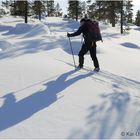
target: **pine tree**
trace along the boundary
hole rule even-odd
[[[74,11],[73,6],[75,2],[70,0],[68,2],[68,16],[73,19],[75,18],[75,9]]]
[[[90,2],[92,1],[87,1],[92,4],[88,5],[90,6],[88,8],[88,16],[93,19],[102,20],[108,20],[112,25],[114,27],[118,19],[118,14],[120,11],[120,2],[118,1],[100,1],[96,0],[96,1],[92,3]]]
[[[6,12],[4,8],[7,7],[6,4],[7,3],[2,1],[2,4],[0,8],[0,17],[6,14]]]
[[[140,10],[138,10],[136,15],[135,24],[138,26],[140,26]]]
[[[11,10],[11,14],[15,16],[24,16],[24,12],[25,8],[24,5],[24,1],[20,1],[14,0],[11,5],[12,6]]]
[[[50,16],[54,16],[55,15],[55,11],[54,0],[47,0],[46,3],[47,11],[47,15]]]
[[[61,13],[62,9],[60,7],[59,3],[57,3],[55,9],[55,16],[57,17],[62,16],[62,11]]]
[[[34,13],[37,15],[39,20],[41,20],[41,16],[44,11],[45,13],[45,7],[43,3],[43,1],[39,0],[36,1],[36,0],[33,2],[33,4],[32,8]]]
[[[128,23],[132,23],[133,21],[133,10],[132,6],[133,8],[132,0],[127,0],[125,3],[125,9],[124,16],[124,20]]]
[[[105,20],[112,24],[112,27],[115,27],[115,25],[119,20],[121,23],[121,33],[123,33],[123,27],[124,11],[124,4],[123,0],[117,1],[111,1],[99,0],[101,1],[95,0],[97,1],[92,2],[92,0],[88,0],[88,5],[89,3],[88,10],[88,17],[92,19],[101,20]]]
[[[10,7],[11,5],[10,11],[11,15],[15,15],[16,11],[16,1],[14,0],[10,2],[12,3],[11,4]]]
[[[7,8],[8,10],[10,6],[10,1],[6,0],[7,1],[2,1],[2,6]]]
[[[105,4],[106,8],[105,6],[106,17],[112,25],[112,27],[115,27],[115,25],[119,19],[118,20],[119,16],[117,15],[120,15],[121,8],[121,4],[120,1],[109,1],[105,2]]]
[[[97,11],[99,12],[96,12],[99,22],[100,21],[102,17],[103,18],[104,17],[104,13],[102,13],[103,3],[101,1],[97,1],[96,3],[97,7]]]
[[[118,8],[117,10],[118,7],[117,6],[118,2],[114,2],[116,1],[112,2],[108,2],[108,18],[109,20],[112,25],[112,27],[115,27],[117,15],[116,15]]]
[[[91,19],[95,19],[96,14],[97,16],[96,11],[96,3],[93,2],[92,4],[88,6],[88,8],[87,13],[89,18]]]
[[[80,5],[80,2],[77,0],[74,1],[70,0],[68,2],[68,14],[70,18],[75,19],[76,19],[77,22],[78,19],[80,15],[81,17],[82,9]]]
[[[105,7],[106,9],[105,2],[103,1],[96,1],[92,3],[92,1],[88,0],[89,6],[88,5],[88,10],[87,15],[88,13],[89,18],[99,20],[103,20],[107,19],[107,16],[105,11],[106,11]]]
[[[19,16],[23,16],[25,19],[25,23],[27,23],[28,11],[28,1],[27,0],[21,1],[17,1],[13,0],[15,1],[10,1],[11,3],[10,2],[11,10],[11,15]]]
[[[87,13],[87,5],[85,1],[83,2],[81,2],[81,17],[86,17]]]

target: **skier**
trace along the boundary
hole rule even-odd
[[[80,51],[78,55],[79,57],[79,64],[78,68],[83,68],[84,60],[84,55],[89,51],[90,51],[90,55],[93,61],[95,69],[94,67],[94,71],[98,71],[97,72],[100,70],[98,60],[96,56],[96,42],[91,39],[88,34],[88,30],[86,22],[88,20],[84,18],[83,17],[80,21],[80,25],[79,29],[75,32],[70,34],[71,33],[67,33],[67,37],[72,37],[80,35],[82,33],[84,38],[84,42],[83,43]]]

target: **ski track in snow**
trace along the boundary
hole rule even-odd
[[[125,50],[126,60],[131,50],[138,59],[140,45],[139,47],[138,41],[130,43],[131,39],[128,34],[120,37],[117,29],[112,33],[109,32],[109,25],[102,25],[101,27],[103,34],[105,40],[103,44],[97,43],[102,46],[97,50],[101,62],[106,69],[102,69],[99,73],[92,72],[91,62],[87,62],[91,59],[86,55],[85,63],[86,63],[85,69],[75,71],[72,63],[72,59],[68,40],[66,36],[66,32],[73,32],[79,25],[78,23],[71,20],[66,20],[59,18],[49,18],[40,22],[35,20],[27,25],[21,23],[22,19],[13,19],[14,23],[10,25],[4,18],[0,25],[0,61],[1,69],[0,78],[1,76],[0,85],[1,88],[0,93],[0,138],[81,138],[87,139],[97,138],[101,139],[118,138],[140,138],[140,136],[133,135],[133,136],[126,135],[122,137],[121,132],[131,132],[133,133],[140,132],[140,97],[139,93],[140,89],[140,80],[134,80],[139,79],[138,72],[139,66],[135,66],[136,70],[135,78],[133,78],[132,72],[133,68],[125,74],[121,74],[121,70],[114,64],[111,69],[106,61],[111,59],[112,61],[116,59],[115,52],[122,58],[121,51]],[[78,54],[81,44],[81,37],[71,38],[74,51],[75,59],[78,59]],[[134,29],[131,33],[139,34],[139,30]],[[123,73],[126,69],[122,67],[122,71]],[[115,48],[109,48],[115,44]],[[120,66],[124,64],[122,59]],[[130,63],[126,63],[126,67],[128,67]],[[133,60],[129,62],[133,65]],[[20,29],[24,27],[24,31]],[[130,40],[127,39],[128,36]]]

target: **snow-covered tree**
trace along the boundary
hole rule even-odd
[[[124,20],[128,23],[132,23],[133,21],[133,10],[132,6],[133,8],[132,0],[127,0],[126,2],[125,0],[125,5],[124,16]]]
[[[57,17],[62,16],[62,8],[61,10],[60,6],[58,2],[55,7],[55,16]]]
[[[85,17],[87,14],[87,3],[84,1],[85,2],[81,2],[81,17]]]
[[[55,9],[54,0],[47,0],[46,3],[47,15],[50,16],[54,16],[55,14]],[[44,2],[45,2],[45,1],[44,0]]]

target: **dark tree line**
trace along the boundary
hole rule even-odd
[[[128,23],[133,23],[133,9],[132,0],[128,0],[122,1],[123,0],[117,1],[112,1],[98,0],[92,1],[94,0],[86,0],[82,2],[79,0],[68,0],[68,17],[73,19],[78,20],[79,18],[86,17],[93,19],[100,20],[98,21],[103,20],[109,22],[114,28],[116,24],[116,23],[120,22],[121,24]],[[62,16],[62,10],[58,2],[55,6],[54,1],[55,0],[31,0],[33,1],[27,0],[22,1],[16,0],[6,0],[2,2],[2,5],[9,9],[10,6],[10,11],[11,15],[17,16],[21,16],[25,17],[25,23],[29,22],[28,21],[28,16],[32,16],[33,15],[40,20],[41,20],[42,15],[53,16]],[[140,18],[140,12],[139,10],[136,16],[135,24],[139,26]],[[5,12],[1,10],[1,14]],[[123,29],[121,25],[121,33]]]
[[[41,20],[41,16],[43,15],[48,16],[62,16],[62,10],[59,5],[59,3],[55,4],[57,5],[55,7],[54,0],[35,0],[31,1],[27,0],[22,1],[16,0],[7,0],[2,2],[3,6],[7,7],[6,8],[10,7],[10,11],[11,15],[16,16],[21,16],[25,18],[25,23],[29,22],[28,21],[28,16],[36,15],[34,16],[36,17],[40,20]]]
[[[83,4],[85,5],[81,5],[80,0],[76,0],[76,1],[69,0],[68,3],[68,16],[71,18],[76,19],[76,20],[82,16],[83,17],[87,17],[92,19],[108,21],[111,25],[112,23],[112,27],[115,27],[116,23],[118,23],[120,20],[121,26],[121,33],[122,31],[122,25],[124,22],[128,23],[132,23],[133,21],[133,9],[132,0],[127,0],[124,2],[123,0],[117,1],[112,1],[98,0],[92,1],[94,0],[88,0]],[[85,11],[84,12],[82,7],[86,7],[87,10]],[[82,14],[83,12],[84,14],[84,15]]]

